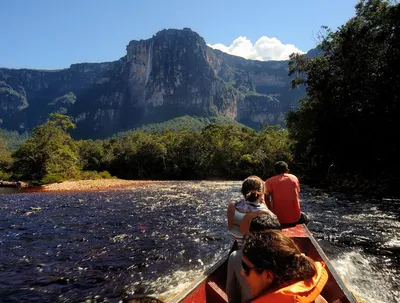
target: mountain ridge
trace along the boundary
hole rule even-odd
[[[288,73],[288,61],[265,61],[249,60],[213,49],[207,45],[202,37],[186,27],[184,30],[172,29],[162,30],[146,40],[133,40],[128,43],[126,55],[115,61],[96,63],[72,63],[69,68],[52,70],[0,68],[0,127],[11,130],[26,131],[46,121],[49,113],[57,112],[69,115],[78,127],[72,134],[78,138],[101,138],[150,123],[157,123],[185,115],[205,117],[225,116],[256,129],[262,123],[283,125],[286,112],[297,107],[297,100],[305,94],[303,90],[289,90],[290,80]]]

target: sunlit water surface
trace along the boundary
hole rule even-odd
[[[0,302],[120,302],[124,297],[136,294],[154,295],[166,301],[226,254],[231,244],[226,231],[226,208],[228,200],[240,198],[240,182],[170,182],[122,191],[74,193],[37,193],[0,195]],[[399,302],[400,292],[400,238],[399,234],[400,202],[395,200],[378,200],[329,194],[302,186],[302,209],[313,217],[309,227],[351,290],[365,302]]]

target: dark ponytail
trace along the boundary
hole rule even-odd
[[[246,200],[250,202],[254,202],[264,198],[265,189],[264,188],[264,181],[260,178],[257,176],[252,175],[245,179],[242,185],[242,187],[241,191]]]
[[[253,191],[255,190],[248,192],[244,195],[244,196],[246,200],[250,202],[254,202],[260,199],[262,195],[262,193],[258,191]]]

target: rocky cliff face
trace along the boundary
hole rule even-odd
[[[127,45],[127,55],[115,62],[71,65],[68,69],[49,71],[20,69],[18,70],[0,68],[0,127],[9,129],[28,130],[46,121],[49,113],[58,112],[70,115],[77,125],[75,136],[86,138],[104,137],[151,122],[159,122],[183,115],[208,116],[228,116],[252,127],[257,127],[262,123],[274,124],[283,123],[284,115],[288,110],[296,107],[296,101],[303,95],[304,91],[290,91],[287,61],[275,61],[265,62],[248,60],[226,54],[208,47],[203,38],[189,29],[181,30],[163,30],[148,40],[132,41]]]

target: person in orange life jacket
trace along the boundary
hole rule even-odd
[[[242,250],[240,249],[231,253],[228,260],[227,272],[226,291],[229,303],[236,303],[247,302],[253,298],[250,292],[250,290],[245,277],[241,274],[242,268]],[[249,230],[250,233],[261,232],[271,229],[280,230],[281,226],[276,216],[272,216],[267,214],[262,214],[255,217],[250,221],[250,225]]]
[[[228,230],[229,234],[234,241],[234,245],[232,250],[241,249],[242,239],[244,234],[242,231],[248,229],[248,224],[252,218],[263,213],[275,216],[268,208],[264,202],[265,190],[264,180],[256,176],[248,176],[242,184],[241,192],[244,198],[238,201],[229,201],[227,212],[228,226]],[[246,226],[245,227],[241,226],[243,218]]]
[[[328,279],[328,273],[323,262],[315,262],[310,258],[301,253],[299,249],[292,239],[286,236],[280,230],[269,230],[261,233],[250,233],[245,236],[242,252],[242,274],[246,279],[252,295],[256,299],[250,302],[257,303],[280,302],[280,303],[293,302],[304,303],[319,302],[327,302],[320,294]]]
[[[289,173],[289,171],[287,163],[283,161],[279,161],[275,163],[274,167],[276,175],[270,178],[265,182],[266,192],[266,203],[268,207],[278,218],[282,225],[308,224],[311,218],[300,211],[300,201],[299,197],[300,193],[300,186],[298,178],[294,175]]]

